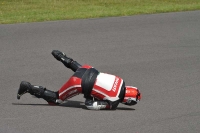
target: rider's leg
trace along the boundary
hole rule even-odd
[[[66,56],[66,54],[57,50],[53,50],[52,53],[52,54],[57,60],[62,62],[66,67],[71,69],[71,70],[75,72],[77,69],[81,67],[81,65],[77,62],[75,61],[71,58]]]
[[[36,86],[32,85],[28,82],[24,81],[22,81],[19,88],[17,96],[17,99],[20,99],[21,96],[26,93],[30,93],[32,95],[36,96],[38,98],[42,98],[48,102],[50,104],[59,104],[58,92],[55,92],[48,90],[45,88],[41,86]]]

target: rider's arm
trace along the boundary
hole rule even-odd
[[[96,100],[98,101],[94,101],[91,99],[86,99],[85,101],[85,105],[88,109],[93,110],[103,110],[107,109],[107,110],[111,109],[111,107],[109,103],[110,102],[105,101],[101,100],[103,101]]]

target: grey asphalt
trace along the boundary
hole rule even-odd
[[[74,20],[47,22],[0,25],[0,98],[0,133],[106,133],[123,133],[127,132],[132,133],[200,133],[200,11],[192,11],[190,12],[169,13],[146,15],[140,15],[124,17],[116,17],[93,19]],[[90,64],[102,72],[114,74],[120,76],[125,80],[126,84],[138,87],[141,91],[142,95],[142,99],[136,106],[127,106],[120,104],[116,111],[95,111],[87,110],[84,106],[84,99],[82,95],[76,96],[61,106],[49,106],[44,100],[35,98],[28,94],[22,96],[20,100],[17,100],[17,90],[21,81],[25,80],[35,85],[41,85],[46,87],[51,90],[56,91],[62,86],[73,73],[70,69],[65,68],[63,64],[54,59],[50,52],[55,49],[62,51],[82,64]]]

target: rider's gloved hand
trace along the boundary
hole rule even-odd
[[[101,100],[95,101],[91,100],[93,99],[87,99],[86,97],[85,105],[88,109],[93,110],[100,110],[107,109],[111,109],[111,108],[110,104],[106,101],[103,100],[99,101]]]

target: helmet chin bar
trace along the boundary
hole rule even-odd
[[[128,106],[136,105],[138,103],[135,101],[131,100],[128,104],[126,101],[125,105],[130,105]]]
[[[131,105],[129,106],[133,105],[136,105],[137,103],[137,99],[135,98],[129,98],[125,97],[122,103],[126,105]]]

